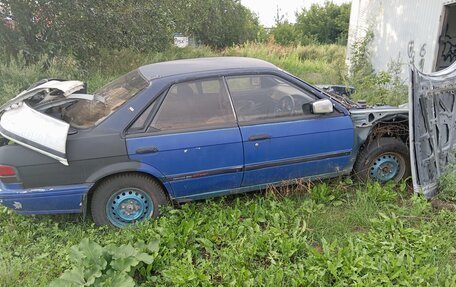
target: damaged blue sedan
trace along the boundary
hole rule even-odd
[[[385,106],[367,107],[323,91],[282,70],[271,64],[257,59],[230,57],[215,57],[165,62],[143,66],[119,78],[92,94],[87,94],[84,83],[77,81],[45,80],[35,84],[1,107],[0,132],[2,136],[0,151],[0,203],[22,214],[78,213],[90,211],[96,224],[120,227],[160,215],[158,207],[172,201],[181,202],[256,190],[300,178],[311,180],[353,174],[362,180],[398,181],[410,175],[408,107],[389,107]]]

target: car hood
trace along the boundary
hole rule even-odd
[[[38,98],[40,103],[49,102],[56,98],[81,97],[85,97],[86,95],[73,93],[84,90],[84,83],[79,81],[68,81],[50,80],[36,85],[24,91],[0,107],[1,118],[0,119],[0,134],[4,137],[26,147],[48,156],[57,160],[63,164],[68,165],[66,154],[66,141],[70,125],[63,121],[52,117],[34,109],[33,103],[38,101],[33,98]]]
[[[409,115],[412,176],[415,191],[421,192],[429,197],[434,195],[437,191],[439,177],[446,172],[455,154],[456,140],[456,100],[455,96],[456,88],[456,62],[447,69],[429,74],[425,74],[421,72],[415,67],[411,67],[411,84],[409,97],[410,107]]]

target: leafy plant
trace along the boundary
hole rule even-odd
[[[341,190],[340,189],[336,189],[330,186],[326,183],[322,183],[312,187],[309,191],[310,197],[311,199],[315,200],[315,202],[322,204],[330,204],[336,206],[341,205],[342,203],[340,199],[342,194]]]
[[[132,246],[130,244],[118,246],[110,245],[103,247],[93,241],[84,238],[79,244],[70,248],[69,255],[73,263],[73,268],[64,272],[60,277],[49,284],[50,287],[69,286],[116,286],[121,287],[136,286],[132,277],[138,269],[140,264],[152,264],[158,249],[158,241],[153,241],[147,245],[142,241],[139,241]]]
[[[449,163],[446,168],[445,172],[439,179],[439,193],[438,198],[443,200],[452,201],[456,201],[456,152],[454,149],[450,155]]]
[[[352,96],[356,100],[364,100],[368,103],[373,105],[378,104],[399,105],[407,102],[407,87],[404,81],[401,77],[401,72],[402,66],[400,62],[394,60],[390,62],[386,71],[375,71],[371,62],[371,54],[370,45],[375,34],[369,29],[365,36],[353,44],[350,60],[351,65],[348,80],[349,84],[356,88],[356,93]]]

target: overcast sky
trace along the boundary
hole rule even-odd
[[[291,22],[295,22],[295,12],[299,11],[303,8],[308,8],[311,4],[315,3],[324,4],[325,0],[241,0],[242,4],[249,8],[259,16],[260,23],[267,27],[273,27],[274,21],[277,11],[277,6],[278,6],[282,15],[285,15],[285,19],[287,19]],[[351,2],[351,0],[333,0],[334,3],[339,4],[347,2]]]

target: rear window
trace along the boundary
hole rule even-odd
[[[78,101],[71,105],[66,107],[62,113],[63,119],[72,126],[78,128],[89,128],[96,125],[134,96],[148,86],[148,83],[137,70],[135,70],[119,78],[108,84],[94,93],[98,100],[90,101],[82,100]]]

